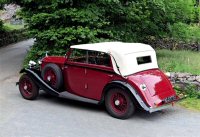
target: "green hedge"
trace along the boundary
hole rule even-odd
[[[4,31],[0,33],[0,47],[5,46],[9,44],[17,42],[28,38],[27,33],[25,29],[20,29],[20,30]]]

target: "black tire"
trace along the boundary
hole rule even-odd
[[[130,94],[125,90],[121,88],[111,88],[107,93],[105,97],[105,105],[107,110],[110,115],[116,118],[121,119],[126,119],[132,116],[132,115],[135,111],[135,106],[133,100],[131,98]]]
[[[42,71],[41,74],[42,77],[45,82],[49,84],[49,85],[55,89],[60,89],[62,87],[63,83],[63,78],[61,69],[55,64],[50,63],[50,64],[45,65],[45,66]]]
[[[39,94],[39,89],[38,87],[34,82],[27,74],[24,74],[20,77],[19,82],[19,90],[23,98],[29,100],[33,100],[37,98]]]

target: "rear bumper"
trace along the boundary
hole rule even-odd
[[[174,101],[164,105],[157,107],[150,107],[149,109],[150,114],[151,113],[165,109],[170,107],[174,106],[175,103],[180,101],[186,98],[187,97],[182,97],[184,98],[180,98]]]

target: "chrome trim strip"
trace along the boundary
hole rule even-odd
[[[134,88],[129,84],[125,82],[119,81],[114,81],[111,83],[117,83],[121,84],[129,89],[134,96],[135,98],[143,109],[147,111],[150,111],[150,109],[143,101]]]
[[[80,101],[94,104],[98,104],[99,102],[99,101],[91,99],[90,99],[76,95],[70,93],[66,91],[59,93],[59,97],[70,99]]]
[[[29,69],[25,68],[25,70],[29,72],[35,76],[41,83],[42,81],[42,85],[43,84],[51,90],[56,93],[59,94],[59,92],[58,92],[51,87],[41,79],[38,75],[39,74],[37,74],[33,71]]]

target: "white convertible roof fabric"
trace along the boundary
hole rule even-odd
[[[100,43],[86,44],[71,46],[71,48],[73,48],[89,50],[99,51],[109,53],[107,52],[111,52],[113,51],[119,54],[126,54],[136,52],[146,51],[151,50],[155,50],[152,47],[146,44],[138,43],[131,43],[115,42],[104,42]]]
[[[90,50],[104,52],[112,55],[111,56],[114,71],[118,74],[121,74],[122,76],[126,76],[145,70],[156,68],[158,68],[155,50],[149,45],[140,43],[132,43],[114,42],[103,42],[101,43],[86,44],[78,45],[71,46],[71,48],[87,50]],[[143,57],[146,56],[150,56],[151,60],[151,62],[150,63],[138,64],[137,59],[139,57]],[[118,72],[117,65],[119,66],[119,70]]]

